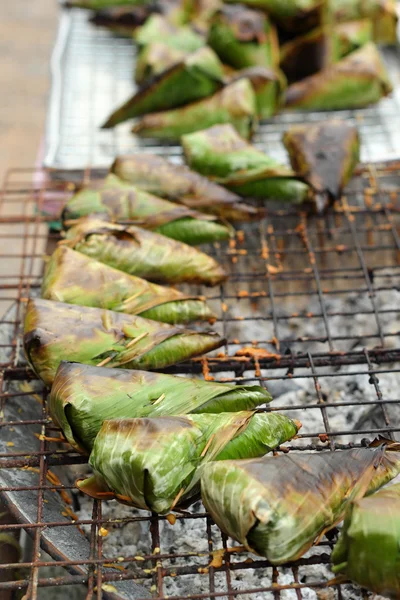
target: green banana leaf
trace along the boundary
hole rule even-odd
[[[148,154],[137,154],[118,157],[114,162],[111,169],[117,176],[141,189],[167,199],[173,200],[191,208],[217,215],[228,220],[241,221],[247,221],[258,217],[258,212],[256,208],[245,204],[240,197],[182,165],[177,165],[166,160],[160,156]]]
[[[60,361],[65,360],[98,366],[119,367],[149,370],[162,368],[207,352],[220,346],[225,342],[213,331],[194,331],[134,316],[96,308],[73,305],[41,299],[30,299],[27,306],[24,329],[24,347],[26,356],[35,373],[49,386],[53,381]]]
[[[206,36],[208,32],[214,14],[222,7],[222,0],[185,0],[184,4],[187,12],[187,21],[198,31]]]
[[[263,67],[251,67],[242,70],[231,75],[231,81],[234,81],[245,78],[250,81],[255,94],[258,118],[263,119],[268,119],[278,112],[284,102],[284,94],[287,86],[285,77],[282,71],[278,69],[273,70]]]
[[[335,64],[288,87],[286,95],[286,108],[293,110],[338,110],[364,107],[377,102],[392,91],[392,85],[377,47],[373,43],[369,43],[353,52]]]
[[[400,483],[386,488],[369,497],[357,500],[350,504],[347,511],[345,522],[338,541],[332,553],[333,572],[340,574],[376,594],[395,599],[400,597]]]
[[[181,26],[177,26],[166,16],[155,14],[149,17],[143,26],[137,29],[134,34],[134,40],[141,49],[152,42],[157,42],[161,41],[171,47],[188,52],[194,52],[206,44],[203,36],[197,33],[189,25]]]
[[[392,45],[398,44],[397,33],[397,25],[398,21],[397,6],[396,0],[330,0],[331,7],[336,21],[344,22],[366,18],[371,19],[373,26],[373,38],[376,43]]]
[[[228,239],[233,235],[234,231],[232,227],[220,221],[214,216],[208,215],[162,199],[136,188],[130,184],[121,180],[113,174],[109,174],[104,180],[93,182],[83,188],[68,201],[63,211],[63,218],[64,226],[69,226],[75,219],[92,214],[105,214],[115,221],[132,221],[136,225],[190,245],[194,245],[213,242]]]
[[[263,11],[284,30],[293,33],[306,32],[329,21],[331,17],[331,11],[327,0],[242,0],[241,3]],[[238,0],[224,0],[235,4]]]
[[[121,418],[154,417],[195,413],[209,413],[234,412],[253,409],[262,404],[271,402],[272,398],[266,389],[259,386],[237,386],[150,372],[121,369],[111,369],[73,363],[62,362],[59,367],[51,390],[49,408],[54,423],[61,428],[67,440],[77,450],[90,452],[95,438],[105,420]]]
[[[90,18],[90,22],[97,26],[106,28],[118,36],[131,37],[134,30],[138,27],[142,25],[154,10],[152,5],[143,5],[131,6],[118,6],[111,8],[100,10],[94,13]]]
[[[373,40],[373,24],[371,20],[367,18],[364,19],[356,20],[336,24],[334,29],[338,42],[338,52],[340,57],[343,57],[363,46]]]
[[[156,77],[176,64],[182,62],[189,53],[183,50],[176,49],[161,41],[157,42],[152,42],[145,46],[138,54],[135,66],[134,78],[137,84],[141,84]]]
[[[80,490],[94,497],[102,497],[104,493],[137,507],[163,514],[178,506],[186,506],[199,497],[200,468],[210,461],[236,457],[250,457],[261,456],[297,434],[298,424],[275,412],[257,414],[247,411],[233,413],[205,414],[151,418],[121,419],[105,421],[95,440],[89,461],[96,475],[77,483]]]
[[[166,283],[201,283],[207,285],[216,285],[227,279],[227,275],[222,267],[211,257],[195,248],[153,232],[148,231],[135,226],[110,223],[93,217],[84,217],[66,232],[66,240],[61,241],[59,245],[66,245],[82,253],[121,271],[157,282]]]
[[[243,195],[265,198],[272,198],[295,203],[301,202],[308,197],[309,188],[306,184],[296,179],[295,173],[290,169],[280,164],[242,139],[232,127],[227,125],[213,127],[207,130],[184,136],[182,140],[182,144],[185,158],[190,167]]]
[[[227,85],[221,90],[209,97],[187,105],[183,107],[156,113],[148,114],[140,118],[133,127],[132,132],[142,137],[153,137],[165,139],[178,139],[183,135],[209,127],[216,124],[231,123],[243,137],[247,138],[251,137],[257,124],[257,110],[255,94],[249,79],[241,79]]]
[[[255,66],[275,68],[279,65],[279,47],[276,29],[270,22],[267,16],[260,11],[253,10],[241,5],[225,5],[214,15],[208,34],[208,43],[214,50],[223,62],[237,69],[242,69]]]
[[[357,128],[340,119],[330,119],[316,124],[294,125],[283,135],[283,142],[289,154],[291,164],[295,172],[309,184],[314,191],[317,211],[321,212],[341,196],[343,190],[351,178],[360,158],[360,141]]]
[[[384,445],[374,448],[363,448],[332,452],[296,453],[252,460],[233,460],[210,463],[203,468],[201,482],[203,503],[218,526],[228,535],[240,542],[249,550],[265,557],[275,565],[299,559],[325,531],[330,529],[342,520],[349,504],[385,484],[400,472],[400,449],[398,444]]]
[[[42,298],[72,304],[113,310],[171,324],[186,323],[197,320],[212,320],[216,318],[206,303],[204,298],[184,294],[175,289],[160,286],[137,277],[119,271],[65,246],[59,246],[52,255],[46,265],[43,279],[41,292]]]
[[[222,66],[216,54],[208,47],[204,46],[181,60],[146,83],[125,103],[113,113],[104,124],[102,128],[110,128],[124,121],[149,113],[171,109],[210,96],[223,86],[223,71]]]

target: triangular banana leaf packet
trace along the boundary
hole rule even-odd
[[[100,10],[94,13],[90,18],[90,22],[97,26],[106,28],[118,36],[131,37],[134,30],[138,27],[142,25],[154,10],[153,5],[148,5],[128,6],[118,6],[111,8]]]
[[[120,369],[111,369],[73,363],[62,362],[59,367],[51,390],[49,408],[54,423],[61,428],[66,438],[73,447],[80,451],[90,451],[97,434],[105,420],[121,418],[154,417],[195,413],[207,413],[234,412],[253,409],[262,404],[272,402],[272,397],[264,387],[232,385],[151,372]]]
[[[133,37],[137,45],[141,48],[153,42],[157,42],[161,41],[166,44],[179,50],[183,50],[186,52],[194,52],[205,45],[205,38],[188,25],[179,26],[173,23],[168,16],[156,14],[150,16],[144,24],[136,30]]]
[[[226,5],[219,10],[213,18],[209,31],[207,41],[223,62],[237,69],[258,66],[275,68],[279,63],[279,49],[277,33],[275,28],[264,13],[246,7],[238,4]]]
[[[363,448],[332,452],[296,453],[252,460],[233,460],[210,463],[203,468],[201,482],[203,503],[218,526],[228,535],[240,542],[249,550],[266,557],[274,566],[299,559],[323,534],[341,521],[350,502],[373,492],[396,476],[400,471],[400,444],[384,444],[375,448]]]
[[[173,203],[143,191],[120,179],[113,174],[109,174],[104,180],[95,181],[85,186],[70,199],[65,206],[62,214],[64,226],[70,226],[75,219],[92,214],[103,214],[108,216],[111,220],[120,222],[129,221],[143,228],[191,245],[203,244],[228,239],[234,232],[233,228],[227,224],[219,221],[217,217],[199,212],[188,208],[183,205]]]
[[[373,38],[376,43],[389,45],[398,43],[397,30],[398,17],[396,0],[330,0],[331,8],[336,21],[343,22],[368,18],[373,23]]]
[[[182,62],[189,53],[183,50],[177,49],[168,45],[161,41],[157,42],[153,42],[145,46],[139,53],[136,60],[135,66],[134,79],[138,85],[151,80],[170,68],[177,63]]]
[[[227,275],[223,268],[211,257],[195,248],[159,234],[131,225],[125,225],[107,222],[95,217],[84,217],[76,222],[75,226],[70,228],[66,233],[66,239],[59,243],[65,245],[112,267],[121,271],[156,282],[167,283],[201,283],[207,285],[216,285],[227,279]]]
[[[245,78],[250,81],[254,91],[256,100],[257,112],[259,119],[267,119],[276,114],[284,103],[284,95],[287,85],[286,79],[282,71],[278,69],[271,69],[264,67],[255,66],[241,70],[230,75],[230,81],[235,81]]]
[[[204,129],[216,124],[231,123],[242,136],[247,139],[251,137],[257,125],[257,108],[255,94],[249,79],[240,79],[227,85],[222,89],[218,91],[211,96],[179,108],[145,115],[138,120],[132,129],[132,132],[142,137],[152,137],[166,139],[178,139],[183,135]]]
[[[370,42],[339,61],[335,64],[319,72],[289,86],[286,93],[286,108],[292,110],[338,110],[364,107],[377,102],[392,91],[392,86],[387,71],[376,46]]]
[[[89,461],[96,475],[77,482],[80,490],[96,498],[115,498],[136,507],[164,514],[178,507],[187,506],[199,497],[200,468],[210,461],[232,458],[261,456],[296,435],[299,424],[276,412],[256,414],[247,410],[234,413],[204,414],[152,418],[120,419],[105,421],[95,440]]]
[[[163,287],[112,268],[88,256],[64,246],[58,246],[46,264],[41,291],[42,298],[71,304],[101,308],[134,315],[171,324],[184,323],[199,320],[212,320],[216,318],[203,298],[184,294],[176,289]]]
[[[102,128],[110,128],[124,121],[149,113],[155,113],[181,106],[212,95],[223,86],[223,72],[222,65],[217,56],[211,48],[204,46],[191,54],[145,83],[133,96],[110,116]]]
[[[400,598],[400,484],[387,487],[371,496],[354,501],[348,508],[343,528],[338,541],[332,553],[333,572],[338,574],[379,595],[389,598],[396,599]]]
[[[190,167],[222,184],[227,186],[241,195],[264,198],[269,198],[296,203],[306,200],[309,192],[308,186],[304,182],[297,180],[294,172],[289,168],[280,164],[239,136],[232,126],[224,125],[215,127],[189,135],[183,136],[182,143],[185,158]]]
[[[73,305],[41,299],[30,299],[27,306],[24,329],[24,347],[26,356],[35,373],[48,385],[52,384],[58,367],[62,360],[100,366],[150,370],[162,368],[207,352],[220,346],[225,342],[213,331],[194,331],[134,316],[96,308]]]
[[[143,190],[161,197],[181,203],[190,208],[217,215],[225,219],[237,221],[247,221],[258,217],[258,211],[255,207],[245,204],[238,195],[214,183],[183,165],[178,165],[168,161],[160,156],[143,153],[139,153],[132,155],[120,156],[114,162],[111,169],[117,176]]]
[[[341,196],[342,191],[351,178],[360,158],[360,141],[357,128],[340,119],[331,119],[316,124],[294,125],[283,135],[283,142],[289,154],[291,164],[296,174],[307,182],[314,191],[317,211],[321,212]]]

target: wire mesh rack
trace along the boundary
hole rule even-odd
[[[44,171],[12,170],[6,175],[0,203],[0,230],[1,236],[0,313],[6,312],[0,324],[1,411],[0,416],[0,482],[4,500],[13,518],[0,526],[0,533],[17,537],[23,529],[32,538],[31,553],[2,565],[0,594],[23,592],[29,599],[80,598],[142,599],[150,597],[175,600],[216,598],[250,600],[351,599],[364,597],[359,589],[349,584],[330,584],[329,559],[338,532],[332,531],[296,563],[274,568],[264,559],[244,552],[218,530],[199,503],[173,517],[161,517],[110,502],[90,501],[76,492],[73,482],[78,473],[87,473],[86,458],[73,451],[50,420],[46,403],[46,391],[25,362],[21,348],[21,322],[27,297],[38,293],[44,264],[43,254],[52,250],[59,236],[50,226],[76,185],[62,172],[54,180]],[[228,247],[215,244],[205,249],[225,264],[230,274],[229,282],[218,288],[191,290],[205,294],[218,319],[214,327],[228,340],[222,351],[173,367],[170,372],[192,374],[220,381],[258,383],[269,388],[275,401],[261,410],[282,411],[304,423],[299,437],[277,451],[333,451],[362,445],[380,434],[399,440],[400,326],[400,201],[400,162],[361,166],[344,195],[328,216],[311,218],[291,208],[282,210],[271,205],[264,220],[240,228]],[[82,176],[87,180],[99,174],[88,170]]]
[[[71,10],[62,13],[57,41],[52,60],[53,83],[46,137],[45,163],[46,167],[67,168],[80,168],[87,165],[109,166],[116,155],[137,151],[154,152],[169,156],[174,160],[180,160],[181,152],[179,145],[152,140],[144,141],[130,133],[131,124],[125,123],[111,130],[102,130],[101,126],[112,111],[124,102],[134,92],[133,73],[135,50],[131,40],[118,37],[89,23],[87,11]],[[394,92],[375,106],[360,110],[311,113],[284,113],[261,123],[253,142],[281,162],[287,162],[287,156],[281,141],[282,135],[291,124],[302,122],[313,122],[323,120],[332,115],[340,116],[357,125],[360,131],[362,160],[366,162],[388,160],[400,158],[400,51],[396,48],[386,48],[382,51],[394,85]]]

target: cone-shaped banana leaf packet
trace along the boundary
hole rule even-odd
[[[208,43],[215,51],[223,62],[237,69],[258,66],[275,68],[279,63],[279,47],[276,29],[270,22],[267,16],[263,13],[238,4],[224,5],[213,18],[208,35]]]
[[[42,298],[66,303],[107,309],[143,317],[171,324],[184,323],[199,320],[214,320],[215,316],[210,309],[204,298],[184,294],[176,289],[160,286],[110,267],[90,257],[64,246],[58,246],[46,264],[41,291]]]
[[[289,154],[291,164],[295,172],[309,184],[315,193],[315,200],[317,211],[321,212],[341,196],[342,191],[351,178],[360,158],[360,141],[357,128],[340,119],[331,119],[316,124],[294,125],[283,135],[283,142]]]
[[[178,26],[172,23],[167,16],[155,14],[148,18],[144,25],[137,29],[134,34],[134,40],[141,48],[153,42],[157,42],[161,41],[166,44],[177,49],[187,52],[194,52],[205,45],[205,38],[196,32],[189,26]]]
[[[24,329],[24,347],[27,358],[36,374],[48,385],[52,384],[60,361],[65,360],[98,366],[119,367],[148,370],[159,369],[210,351],[222,345],[223,341],[214,331],[194,331],[139,317],[97,308],[78,306],[41,299],[32,299],[28,301]]]
[[[371,496],[354,501],[348,508],[343,528],[338,541],[332,553],[333,572],[340,574],[376,594],[395,599],[400,598],[400,484],[387,487]]]
[[[400,471],[400,444],[383,444],[377,447],[354,449],[329,453],[294,453],[267,458],[251,460],[233,460],[210,463],[202,471],[202,501],[218,526],[228,535],[240,542],[249,550],[265,557],[273,564],[277,565],[298,559],[328,530],[341,521],[350,502],[373,492],[396,476]]]
[[[139,508],[146,509],[163,514],[177,507],[187,506],[199,497],[200,468],[208,462],[233,458],[261,456],[296,435],[299,424],[278,413],[259,413],[244,411],[235,413],[205,414],[151,418],[123,419],[105,421],[95,440],[89,461],[95,475],[78,483],[79,489],[94,497],[115,498]]]
[[[222,65],[217,56],[211,48],[205,46],[183,58],[183,59],[144,84],[134,95],[108,118],[102,128],[109,128],[129,119],[149,113],[171,109],[212,95],[223,86],[223,72]]]
[[[190,53],[170,46],[160,40],[159,42],[153,42],[147,45],[139,52],[135,65],[134,79],[138,85],[151,80],[178,63],[183,61]]]
[[[99,27],[105,27],[117,35],[128,37],[131,37],[134,30],[143,24],[149,16],[154,12],[154,8],[150,5],[139,5],[137,6],[119,6],[98,11],[93,14],[90,19],[90,22]]]
[[[284,102],[284,93],[286,89],[286,79],[282,71],[278,69],[273,69],[257,66],[244,69],[230,75],[230,80],[234,81],[245,78],[250,81],[255,94],[258,118],[265,119],[269,118],[278,112]]]
[[[183,137],[182,142],[185,158],[190,167],[222,184],[227,186],[241,195],[264,198],[271,198],[294,203],[298,203],[307,199],[309,191],[308,185],[297,179],[295,173],[289,168],[278,163],[273,159],[251,145],[237,134],[233,127],[226,125],[215,127]]]
[[[145,230],[135,226],[107,222],[93,217],[84,217],[77,221],[75,226],[70,228],[66,233],[66,240],[61,241],[59,245],[65,245],[112,267],[121,271],[156,282],[167,283],[201,283],[207,285],[217,285],[226,279],[227,275],[223,268],[211,257],[195,248],[159,234]]]
[[[331,6],[335,20],[344,22],[368,18],[373,23],[373,38],[376,43],[385,44],[397,44],[397,25],[398,21],[397,6],[396,0],[330,0]]]
[[[226,413],[253,409],[262,404],[271,402],[272,398],[266,389],[259,386],[238,386],[180,377],[158,373],[121,369],[111,369],[73,363],[62,362],[59,367],[52,388],[50,398],[50,412],[54,422],[61,428],[66,438],[73,447],[80,451],[91,451],[94,440],[104,421],[117,418],[154,417],[195,413]]]
[[[166,160],[160,156],[148,154],[138,154],[121,156],[114,161],[111,169],[117,176],[143,190],[161,197],[181,203],[190,208],[217,215],[228,220],[241,221],[247,221],[257,217],[258,213],[257,208],[245,204],[238,195],[214,183],[183,165],[177,165]]]
[[[157,197],[141,190],[122,180],[110,173],[104,180],[93,182],[83,188],[68,201],[63,211],[63,221],[66,226],[73,224],[75,219],[92,214],[104,214],[114,221],[130,221],[139,226],[191,245],[203,244],[227,239],[232,236],[234,230],[231,226],[218,220],[215,216],[205,214]]]
[[[330,18],[330,8],[327,0],[244,0],[240,3],[265,11],[272,20],[278,23],[282,29],[292,33],[299,33],[306,32],[327,22]],[[237,0],[227,0],[230,2],[237,2]]]
[[[249,79],[240,79],[227,85],[212,96],[172,110],[149,114],[140,118],[132,128],[132,132],[142,137],[152,137],[166,139],[178,139],[183,135],[204,129],[216,124],[231,123],[243,138],[249,139],[252,135],[257,124],[257,108],[255,94]]]
[[[364,107],[377,102],[392,91],[392,86],[387,71],[376,45],[370,42],[339,61],[335,64],[288,87],[286,95],[286,108],[293,110],[338,110]]]

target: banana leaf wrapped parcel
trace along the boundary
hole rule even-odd
[[[186,506],[199,498],[200,468],[210,461],[230,458],[261,456],[296,435],[299,425],[283,415],[274,412],[256,414],[248,410],[234,413],[204,414],[150,418],[120,419],[105,421],[94,442],[89,462],[94,471],[94,475],[77,483],[80,490],[96,498],[115,498],[133,506],[163,514],[177,507]]]
[[[371,496],[354,501],[348,508],[343,528],[338,541],[332,553],[332,571],[379,595],[390,598],[396,599],[400,598],[400,484],[387,487]]]
[[[315,201],[318,212],[322,212],[328,205],[340,198],[343,189],[352,177],[354,170],[360,159],[360,141],[357,128],[340,119],[329,119],[316,124],[298,125],[293,126],[283,135],[283,142],[289,154],[291,164],[295,172],[309,184],[315,193]]]
[[[59,245],[65,245],[112,267],[130,274],[157,282],[166,283],[202,283],[206,285],[217,285],[226,279],[227,275],[223,268],[211,257],[195,248],[164,236],[135,226],[112,223],[91,216],[81,218],[66,233],[66,239],[61,241]]]
[[[139,53],[136,60],[134,72],[134,79],[137,84],[141,84],[156,77],[177,63],[181,62],[189,53],[183,50],[177,49],[161,41],[156,42],[152,42],[145,46]]]
[[[204,46],[176,63],[147,82],[126,102],[122,106],[112,113],[104,124],[102,128],[110,128],[124,121],[149,113],[155,113],[184,105],[210,96],[219,90],[223,84],[223,71],[222,66],[216,54],[208,47]]]
[[[206,44],[205,38],[188,25],[179,26],[173,23],[167,15],[154,14],[150,16],[142,26],[135,31],[133,38],[137,45],[142,48],[153,42],[157,42],[161,41],[166,44],[179,50],[182,50],[189,53],[194,52]],[[164,2],[161,2],[161,6],[164,6]]]
[[[49,408],[53,420],[62,430],[69,443],[77,450],[90,452],[95,438],[105,420],[120,418],[154,417],[197,413],[223,413],[251,410],[262,404],[272,402],[272,397],[265,388],[258,386],[231,385],[144,371],[98,367],[73,363],[62,362],[57,371],[51,390]]]
[[[128,183],[124,182],[114,175],[110,174],[103,180],[95,181],[85,186],[66,202],[62,215],[64,224],[68,226],[68,221],[92,214],[103,214],[108,215],[112,221],[133,221],[135,225],[151,230],[176,240],[192,245],[209,243],[230,238],[234,230],[230,226],[220,221],[214,216],[205,214],[175,203],[161,199],[153,195],[136,188]]]
[[[376,103],[382,98],[390,93],[393,89],[387,71],[376,46],[370,42],[329,67],[289,86],[286,93],[286,108],[293,110],[336,110],[356,108],[361,108]]]
[[[369,18],[373,25],[373,38],[376,43],[383,44],[397,44],[397,25],[398,21],[397,4],[396,0],[330,0],[331,6],[335,20],[341,22]]]
[[[212,320],[216,318],[203,298],[184,294],[176,289],[164,287],[125,273],[101,263],[90,257],[64,246],[58,246],[46,264],[41,291],[42,298],[66,303],[113,310],[171,324],[184,323],[199,320]]]
[[[299,559],[323,534],[341,521],[349,504],[353,501],[373,492],[396,476],[400,471],[400,445],[384,441],[381,446],[323,453],[319,452],[309,453],[304,452],[247,460],[232,460],[208,463],[202,470],[201,483],[203,503],[217,525],[228,535],[235,539],[249,550],[266,557],[274,566]]]
[[[139,317],[102,309],[72,305],[41,299],[30,299],[27,306],[24,328],[24,348],[26,356],[35,373],[48,385],[52,384],[60,361],[65,360],[98,366],[119,367],[148,370],[162,368],[210,351],[222,345],[224,341],[213,331],[194,331]]]
[[[284,103],[284,95],[287,85],[286,79],[282,72],[278,69],[272,69],[264,67],[256,66],[240,70],[231,75],[230,81],[232,82],[245,78],[249,80],[254,90],[257,110],[258,119],[267,119],[276,114]]]
[[[255,94],[249,79],[239,79],[226,85],[226,86],[209,97],[193,102],[182,107],[144,115],[138,119],[131,131],[138,136],[165,139],[178,139],[185,134],[201,130],[216,124],[231,123],[242,136],[247,139],[251,138],[257,124],[257,108]]]
[[[277,34],[275,29],[265,14],[238,4],[223,6],[212,19],[207,41],[223,62],[237,69],[256,66],[267,67],[276,67],[279,63],[279,50]]]
[[[296,174],[289,168],[280,164],[261,151],[251,145],[237,134],[233,127],[226,125],[213,127],[190,135],[183,136],[182,143],[185,159],[190,167],[226,186],[241,195],[262,198],[271,198],[295,203],[299,203],[307,199],[309,191],[308,185],[296,178]]]
[[[111,170],[121,179],[127,181],[141,189],[161,197],[181,203],[190,208],[217,215],[228,220],[245,221],[256,218],[259,213],[256,208],[243,202],[240,197],[227,189],[214,183],[183,165],[173,164],[160,156],[148,154],[138,154],[120,156],[113,163]]]

